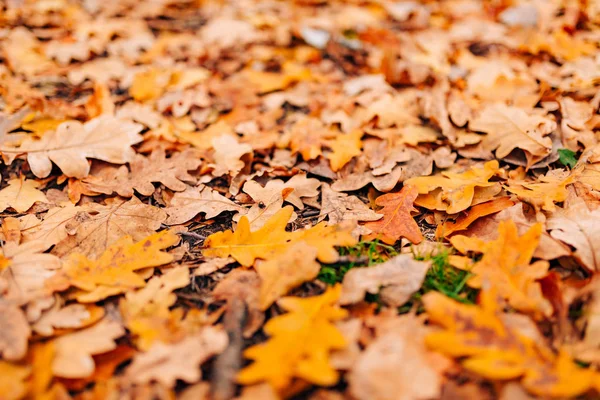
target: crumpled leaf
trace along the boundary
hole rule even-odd
[[[461,215],[455,220],[449,220],[442,224],[438,225],[436,232],[436,237],[447,237],[453,234],[453,233],[467,229],[474,221],[480,218],[503,210],[515,204],[515,202],[506,197],[502,197],[487,202],[476,205]]]
[[[200,365],[226,348],[228,342],[227,335],[223,330],[209,326],[204,328],[199,332],[189,336],[177,343],[167,344],[156,342],[148,351],[136,354],[132,362],[126,370],[125,375],[131,381],[138,384],[144,384],[154,381],[158,382],[167,387],[172,388],[178,379],[188,383],[195,383],[201,379]]]
[[[333,190],[328,184],[323,184],[321,194],[321,208],[320,219],[327,217],[330,224],[338,224],[344,221],[357,221],[361,222],[370,221],[376,221],[382,218],[383,214],[377,213],[372,210],[356,196],[352,196],[345,193],[340,193]]]
[[[324,294],[307,298],[287,297],[280,299],[277,303],[289,313],[272,318],[265,324],[264,331],[271,337],[266,342],[250,347],[244,351],[244,356],[255,361],[251,365],[240,371],[237,378],[238,382],[245,385],[267,381],[278,391],[287,387],[293,378],[297,377],[318,385],[327,386],[335,384],[338,379],[338,374],[328,363],[328,355],[333,350],[344,348],[346,344],[342,335],[332,322],[346,318],[347,312],[336,305],[342,287],[337,286],[327,290]]]
[[[364,226],[373,232],[366,236],[364,240],[370,240],[374,238],[379,238],[384,242],[390,244],[396,243],[401,237],[405,237],[413,243],[418,244],[423,240],[423,236],[417,224],[410,213],[417,210],[412,206],[418,195],[417,189],[412,186],[404,186],[400,192],[386,194],[379,197],[375,200],[375,205],[383,207],[376,211],[384,216],[379,220],[365,223]]]
[[[552,312],[552,307],[549,301],[543,296],[539,280],[548,274],[549,263],[541,260],[531,263],[534,252],[538,245],[542,231],[542,224],[533,225],[524,235],[519,236],[516,225],[512,220],[500,222],[498,228],[498,237],[495,241],[485,242],[479,239],[457,235],[452,237],[450,241],[456,249],[462,253],[472,252],[483,253],[481,260],[473,264],[469,261],[451,255],[451,263],[460,268],[468,269],[474,275],[467,280],[467,284],[476,288],[481,288],[485,281],[492,281],[500,296],[505,298],[511,306],[518,310],[549,316]]]
[[[446,172],[442,172],[440,176],[427,176],[412,178],[405,181],[404,185],[415,186],[419,194],[414,204],[430,209],[445,211],[449,214],[454,214],[464,210],[471,206],[475,195],[480,192],[484,192],[490,196],[497,194],[501,189],[500,185],[496,182],[488,182],[492,177],[500,172],[498,160],[488,161],[483,167],[473,167],[462,173]]]
[[[0,151],[7,159],[10,164],[19,154],[27,154],[27,159],[33,173],[40,178],[45,178],[50,174],[53,162],[69,177],[83,178],[89,174],[90,168],[87,158],[93,158],[117,164],[121,164],[132,161],[135,153],[131,146],[142,141],[142,136],[138,134],[142,129],[141,125],[107,116],[101,116],[82,124],[77,121],[70,121],[60,124],[55,131],[47,132],[40,140],[27,138],[18,147],[6,146],[0,147]]]
[[[0,191],[0,212],[5,210],[9,207],[20,213],[28,210],[35,202],[48,202],[48,200],[43,192],[37,189],[40,185],[40,183],[34,180],[28,180],[24,178],[8,180],[8,186],[1,190]]]
[[[570,245],[577,250],[572,254],[584,267],[590,271],[596,271],[600,269],[600,246],[597,238],[600,237],[600,209],[590,211],[584,201],[579,200],[573,203],[567,208],[553,215],[547,222],[547,227],[552,237]]]
[[[61,257],[73,253],[79,253],[91,257],[96,257],[103,253],[110,246],[125,235],[130,235],[135,240],[140,240],[156,231],[166,219],[166,213],[160,208],[144,204],[134,196],[128,201],[118,198],[106,199],[106,206],[96,203],[86,205],[83,212],[78,214],[66,226],[69,236],[57,244],[52,252]]]
[[[161,251],[179,242],[179,237],[169,231],[161,231],[135,243],[131,236],[125,236],[113,244],[96,260],[91,260],[82,254],[74,253],[66,260],[61,271],[50,280],[49,285],[56,290],[64,290],[71,286],[77,287],[83,291],[75,296],[79,302],[95,302],[116,294],[123,293],[129,290],[146,286],[146,281],[136,273],[141,269],[158,266],[169,263],[173,260],[173,255]]]
[[[423,303],[431,321],[442,326],[443,330],[428,335],[424,340],[429,348],[455,358],[463,358],[462,366],[488,379],[497,380],[519,379],[526,389],[537,396],[562,397],[575,397],[589,390],[593,387],[597,388],[600,377],[596,371],[579,368],[565,351],[560,351],[557,356],[542,342],[533,340],[502,322],[500,309],[493,291],[483,290],[479,306],[462,304],[448,298],[437,292],[430,292],[423,297]]]
[[[260,296],[260,309],[265,310],[280,297],[284,295],[290,290],[298,286],[307,281],[310,281],[317,277],[320,270],[320,264],[315,261],[317,254],[317,249],[308,245],[303,242],[296,242],[288,247],[279,257],[257,263],[255,268],[261,279]]]
[[[54,340],[55,357],[52,363],[52,371],[55,376],[66,378],[84,378],[89,376],[94,372],[95,364],[92,356],[110,351],[118,347],[114,341],[125,334],[125,330],[121,323],[109,317],[106,317],[96,324],[88,328],[62,336]]]
[[[251,180],[245,183],[242,190],[249,195],[255,202],[259,202],[265,205],[271,204],[275,198],[287,189],[294,189],[285,198],[285,200],[300,209],[305,208],[301,197],[313,197],[318,196],[319,192],[318,190],[321,184],[319,180],[312,178],[308,178],[303,174],[299,174],[294,176],[286,182],[278,179],[269,180],[264,187],[255,181]]]
[[[412,254],[405,254],[396,256],[381,264],[374,266],[362,268],[354,268],[347,272],[342,283],[342,291],[339,302],[343,305],[352,304],[362,301],[367,293],[375,294],[379,293],[382,301],[387,304],[396,307],[403,305],[417,291],[421,288],[426,274],[432,263],[414,260]]]
[[[537,115],[529,115],[522,109],[501,104],[495,104],[485,108],[478,117],[470,122],[469,128],[474,131],[478,131],[487,133],[482,142],[483,146],[490,150],[496,150],[496,157],[503,158],[507,156],[515,149],[520,149],[524,151],[527,159],[528,167],[536,163],[550,154],[552,147],[552,141],[547,135],[557,128],[556,121]]]
[[[340,226],[328,226],[323,222],[309,229],[286,232],[285,227],[293,211],[293,207],[287,206],[278,212],[259,230],[251,232],[248,219],[243,215],[234,233],[230,230],[213,234],[206,239],[203,254],[208,257],[226,257],[231,256],[244,266],[251,266],[257,258],[268,260],[273,258],[285,251],[287,246],[294,242],[303,241],[309,245],[317,248],[317,259],[322,262],[329,263],[335,262],[340,256],[333,246],[346,246],[353,245],[356,241],[347,230]]]
[[[187,222],[200,213],[205,213],[205,219],[211,219],[226,211],[242,211],[243,208],[234,203],[216,191],[204,185],[200,185],[196,187],[188,187],[184,192],[175,193],[169,206],[165,210],[169,216],[165,222],[168,225],[175,225]]]

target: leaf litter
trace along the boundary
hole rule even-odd
[[[464,0],[430,1],[236,1],[162,0],[161,1],[8,1],[0,7],[0,220],[0,399],[281,399],[415,399],[597,398],[600,393],[599,291],[600,161],[600,8],[595,1]]]

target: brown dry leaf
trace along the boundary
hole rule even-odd
[[[233,202],[207,186],[200,185],[196,187],[188,187],[184,192],[175,193],[168,207],[164,209],[168,215],[168,217],[165,222],[168,225],[175,225],[184,223],[190,220],[200,213],[205,213],[204,219],[211,219],[226,211],[235,211],[242,212],[245,210]]]
[[[61,271],[46,284],[55,290],[63,291],[72,285],[83,291],[73,296],[80,302],[84,303],[97,302],[107,297],[145,286],[147,282],[135,272],[143,269],[163,265],[172,261],[174,257],[163,250],[179,242],[179,237],[170,231],[163,231],[147,237],[135,243],[131,236],[124,236],[106,249],[106,251],[95,260],[91,260],[81,253],[73,253],[65,262]]]
[[[321,267],[315,260],[317,255],[317,250],[303,242],[298,242],[293,244],[283,253],[279,257],[257,263],[255,268],[261,280],[260,295],[260,309],[265,310],[279,298],[284,295],[290,290],[300,285],[305,282],[310,281],[317,277]]]
[[[501,197],[487,202],[476,205],[471,208],[455,220],[449,220],[442,224],[438,225],[436,232],[436,237],[447,237],[453,234],[453,233],[467,229],[474,221],[482,217],[499,212],[509,207],[513,206],[516,203],[507,197]]]
[[[600,269],[600,249],[597,238],[600,237],[600,209],[590,211],[584,201],[580,200],[570,204],[568,208],[554,214],[547,222],[547,227],[552,237],[574,247],[576,250],[573,255],[588,271],[596,271]]]
[[[66,378],[84,378],[89,376],[94,372],[95,366],[93,355],[101,354],[113,350],[117,347],[115,340],[124,335],[125,330],[120,322],[112,319],[110,317],[106,317],[98,323],[88,328],[62,336],[54,340],[55,355],[52,365],[52,371],[55,376]]]
[[[547,135],[556,129],[556,122],[548,118],[537,115],[530,115],[520,108],[507,106],[502,104],[495,104],[484,109],[478,117],[470,122],[469,126],[470,130],[488,133],[481,142],[485,149],[496,150],[496,157],[503,158],[507,156],[516,148],[525,151],[528,167],[536,163],[549,155],[552,148],[552,141]]]
[[[53,162],[69,177],[83,178],[89,174],[90,168],[87,158],[93,158],[117,164],[122,164],[133,160],[135,153],[131,146],[142,141],[142,137],[139,133],[142,129],[141,125],[107,116],[101,116],[82,124],[76,121],[70,121],[60,124],[55,131],[47,132],[40,140],[27,138],[17,147],[5,145],[0,147],[0,151],[8,161],[9,165],[19,154],[26,154],[31,170],[37,177],[44,178],[50,174]]]
[[[321,208],[320,219],[327,217],[330,224],[338,224],[347,221],[357,221],[361,222],[372,221],[376,221],[382,218],[383,214],[377,213],[372,210],[356,196],[351,196],[347,194],[337,192],[331,189],[330,185],[323,184],[321,194]]]
[[[4,300],[0,300],[0,320],[2,328],[0,336],[0,353],[5,360],[14,361],[22,359],[26,354],[28,346],[28,340],[31,335],[31,330],[25,315],[18,305]]]
[[[245,183],[242,190],[249,195],[255,202],[270,205],[277,196],[281,196],[283,191],[287,189],[293,189],[290,193],[285,196],[285,200],[301,210],[304,206],[301,197],[313,197],[318,196],[319,192],[318,190],[321,184],[319,180],[313,178],[309,178],[304,174],[300,174],[294,176],[286,182],[278,179],[269,180],[264,187],[255,181],[251,180]]]
[[[540,315],[549,316],[552,312],[552,307],[550,303],[543,295],[539,280],[548,274],[549,263],[545,261],[530,262],[538,245],[542,231],[542,224],[533,225],[524,235],[519,236],[515,223],[510,220],[501,222],[498,227],[499,236],[496,240],[488,242],[459,235],[453,236],[449,241],[463,254],[470,252],[484,253],[482,259],[472,265],[470,261],[451,255],[451,262],[459,267],[467,269],[475,275],[468,279],[467,284],[480,289],[486,281],[493,282],[495,288],[500,296],[506,299],[511,306],[518,310]]]
[[[178,379],[188,383],[195,383],[201,379],[200,365],[215,355],[221,353],[227,346],[228,342],[227,335],[223,330],[211,326],[202,328],[200,332],[188,336],[179,342],[173,344],[155,343],[148,351],[137,354],[126,370],[125,377],[136,384],[144,384],[154,381],[158,382],[167,387],[172,388]]]
[[[32,324],[32,328],[37,334],[48,337],[55,335],[55,329],[78,329],[96,322],[104,316],[105,312],[103,308],[92,305],[72,304],[62,307],[56,302],[53,307],[43,313],[41,317]]]
[[[412,254],[397,255],[386,262],[375,266],[362,268],[354,268],[347,272],[343,280],[340,304],[344,305],[356,303],[362,301],[367,293],[375,294],[379,293],[382,301],[394,307],[399,307],[409,300],[412,295],[420,289],[431,262],[415,261]]]
[[[449,214],[454,214],[464,210],[471,206],[476,195],[481,191],[491,197],[501,191],[501,186],[496,182],[490,182],[489,180],[501,171],[498,161],[494,161],[486,162],[483,167],[473,167],[462,173],[446,172],[442,172],[441,176],[426,176],[408,179],[404,184],[417,187],[419,195],[414,204],[430,209],[441,210],[445,211]]]
[[[44,193],[37,189],[40,185],[40,183],[34,180],[28,180],[24,178],[8,180],[8,186],[1,190],[0,191],[0,212],[5,210],[9,207],[20,213],[27,211],[35,202],[49,202]]]
[[[423,236],[417,224],[410,213],[417,210],[412,206],[418,195],[417,187],[409,186],[404,186],[400,192],[386,194],[379,197],[375,200],[375,205],[383,207],[376,211],[384,215],[380,220],[365,223],[364,226],[372,232],[363,239],[368,240],[378,238],[389,244],[394,244],[402,237],[406,238],[416,245],[423,240]]]
[[[399,316],[391,321],[383,321],[386,327],[358,358],[348,376],[349,390],[353,397],[360,400],[389,400],[393,399],[422,400],[437,398],[441,395],[442,380],[440,374],[440,363],[435,354],[427,351],[424,340],[427,330],[425,326],[413,315]]]
[[[128,201],[118,198],[106,199],[106,206],[96,203],[91,203],[83,207],[84,211],[77,214],[66,226],[69,236],[57,244],[52,252],[60,257],[73,253],[79,253],[89,257],[96,257],[103,253],[106,249],[125,235],[130,235],[136,241],[140,240],[156,231],[166,219],[167,214],[160,208],[144,204],[134,196]]]
[[[215,176],[221,176],[227,174],[235,175],[243,169],[246,163],[241,158],[246,155],[251,156],[253,150],[251,145],[243,143],[241,145],[235,137],[224,134],[223,135],[213,138],[211,142],[214,152],[213,156],[214,162],[212,165],[214,169],[212,174]]]

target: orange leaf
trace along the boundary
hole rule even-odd
[[[502,197],[487,202],[476,205],[455,220],[448,220],[443,224],[438,226],[436,232],[436,237],[447,237],[458,231],[461,231],[466,229],[476,220],[482,217],[498,212],[515,204],[515,202],[506,197]]]
[[[381,196],[376,199],[375,204],[384,208],[376,211],[384,215],[384,217],[377,221],[367,222],[364,226],[374,232],[366,236],[363,240],[371,240],[379,237],[384,243],[393,244],[403,236],[415,244],[420,243],[423,239],[419,227],[411,215],[411,211],[418,211],[412,206],[418,195],[417,189],[412,186],[405,186],[400,192],[386,194]]]

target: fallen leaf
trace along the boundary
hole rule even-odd
[[[107,317],[96,324],[88,328],[62,336],[54,340],[55,355],[52,365],[52,371],[55,376],[72,379],[77,378],[84,378],[89,376],[94,372],[95,366],[93,355],[105,353],[109,351],[114,350],[117,346],[114,341],[125,334],[125,330],[120,322],[114,320]]]
[[[321,267],[319,263],[315,261],[317,254],[317,249],[308,245],[303,242],[296,242],[278,257],[265,261],[256,263],[255,268],[261,279],[260,296],[260,306],[261,310],[265,310],[279,298],[284,295],[290,290],[300,285],[305,282],[310,281],[317,277]]]
[[[190,220],[200,213],[205,213],[205,219],[211,219],[226,211],[242,211],[243,209],[216,191],[204,185],[200,185],[196,187],[188,187],[184,192],[175,193],[169,205],[165,210],[168,216],[165,222],[168,225],[175,225],[184,223]]]
[[[330,224],[338,224],[347,221],[356,221],[360,222],[380,220],[384,214],[377,213],[372,210],[356,196],[351,196],[345,193],[340,193],[333,190],[328,184],[323,184],[321,194],[321,212],[319,217],[322,219],[327,217]]]
[[[209,326],[175,344],[166,344],[157,342],[147,351],[136,355],[126,370],[125,376],[134,383],[143,384],[155,381],[167,387],[172,388],[178,379],[188,383],[198,382],[201,378],[200,365],[226,348],[228,341],[226,333],[222,330]]]
[[[161,231],[135,243],[130,236],[125,236],[113,244],[96,260],[91,260],[84,255],[77,253],[72,254],[65,262],[61,271],[47,283],[55,290],[64,290],[71,286],[77,287],[83,291],[75,296],[79,302],[96,302],[107,297],[145,286],[147,282],[135,272],[142,269],[167,264],[173,260],[173,255],[163,252],[163,250],[179,242],[179,237],[169,231]]]
[[[221,176],[227,174],[235,175],[243,169],[246,163],[241,158],[245,155],[252,154],[252,146],[244,143],[240,144],[236,137],[224,134],[223,135],[213,138],[211,142],[214,150],[214,166],[213,176]]]
[[[28,340],[31,335],[31,330],[25,315],[19,306],[4,300],[0,300],[0,321],[3,328],[0,337],[0,353],[5,360],[14,361],[22,359],[26,354],[28,346]]]
[[[425,307],[431,321],[443,327],[442,331],[431,333],[424,340],[429,348],[455,358],[464,358],[461,363],[463,367],[488,379],[499,380],[520,379],[523,386],[532,393],[539,396],[560,397],[575,397],[591,389],[599,381],[598,373],[590,369],[584,369],[577,367],[573,359],[563,350],[556,355],[542,342],[533,340],[504,324],[500,318],[500,310],[494,293],[484,290],[481,296],[481,306],[462,304],[452,300],[437,292],[431,292],[422,297]]]
[[[378,221],[364,223],[364,226],[373,232],[364,238],[366,240],[371,240],[375,238],[379,238],[384,242],[390,244],[396,243],[400,238],[405,237],[413,243],[418,244],[423,240],[423,236],[417,224],[410,213],[417,210],[412,206],[418,195],[417,188],[410,186],[406,186],[399,192],[386,194],[379,197],[375,200],[375,205],[383,207],[376,211],[384,216]]]
[[[251,266],[257,258],[268,260],[273,258],[285,251],[287,246],[294,242],[303,241],[309,245],[317,248],[317,257],[321,262],[330,263],[335,262],[340,256],[333,246],[349,246],[356,242],[347,230],[337,226],[327,226],[321,223],[309,229],[292,232],[286,232],[285,227],[293,211],[292,207],[287,206],[278,212],[259,230],[251,232],[248,219],[243,215],[235,232],[228,230],[210,235],[205,242],[204,255],[208,257],[226,257],[231,256],[244,266]]]
[[[318,196],[319,192],[318,190],[321,184],[319,180],[312,178],[308,178],[303,174],[299,174],[294,176],[286,182],[278,179],[269,180],[264,187],[255,181],[251,180],[245,183],[242,190],[249,195],[255,202],[259,202],[265,205],[271,204],[275,198],[279,195],[286,189],[294,189],[285,198],[285,200],[300,209],[305,208],[301,197],[313,197]]]
[[[488,182],[491,178],[500,172],[499,164],[496,160],[485,163],[483,167],[473,167],[462,173],[442,172],[440,176],[427,176],[412,178],[405,181],[403,185],[414,186],[417,188],[419,195],[414,204],[430,209],[441,210],[445,211],[449,214],[454,214],[464,210],[471,206],[474,198],[478,190],[484,190],[491,195],[496,194],[502,189],[497,182]]]
[[[50,209],[44,217],[42,221],[32,226],[24,228],[22,232],[24,242],[42,242],[45,250],[67,238],[69,235],[67,231],[67,226],[75,217],[78,213],[84,210],[82,207],[78,207],[68,203],[63,207],[55,207]]]
[[[0,394],[1,392],[4,400],[20,400],[27,394],[27,379],[30,374],[31,368],[27,366],[19,365],[0,360]]]
[[[338,171],[355,157],[361,154],[362,143],[361,139],[363,135],[362,130],[356,130],[348,134],[340,134],[328,144],[334,150],[326,156],[330,160],[331,169],[334,171]]]
[[[27,138],[17,147],[4,146],[0,147],[0,151],[8,159],[9,165],[19,154],[26,154],[32,171],[38,178],[45,178],[51,173],[53,161],[68,177],[83,178],[89,174],[90,168],[87,158],[93,158],[117,164],[121,164],[132,161],[135,153],[130,146],[143,140],[139,133],[142,129],[142,125],[121,120],[108,116],[101,116],[82,124],[77,121],[68,121],[60,124],[55,131],[47,132],[40,140]]]
[[[516,203],[507,197],[502,197],[487,202],[476,205],[471,208],[455,220],[450,220],[441,225],[438,225],[436,232],[436,237],[447,237],[453,234],[453,233],[467,229],[475,220],[488,215],[496,213],[514,205]]]
[[[471,251],[484,254],[481,260],[472,265],[468,261],[466,266],[473,276],[467,280],[467,284],[473,287],[480,288],[487,281],[493,282],[499,296],[507,299],[510,305],[518,310],[549,316],[552,312],[552,307],[548,300],[543,296],[539,280],[548,274],[549,263],[545,261],[530,262],[538,245],[542,231],[542,224],[533,225],[524,235],[519,236],[515,223],[510,220],[499,223],[498,231],[499,235],[496,240],[489,242],[469,238],[459,235],[453,236],[450,240],[454,247],[464,254]]]
[[[37,181],[21,178],[8,181],[8,186],[1,190],[0,191],[0,212],[5,210],[9,207],[20,213],[27,211],[35,202],[49,202],[44,193],[37,189],[41,185]]]
[[[53,336],[55,333],[55,329],[77,329],[96,322],[102,318],[105,312],[103,308],[92,305],[85,306],[81,304],[72,304],[62,307],[57,302],[51,309],[44,312],[41,317],[32,324],[32,329],[38,334],[44,336]]]
[[[347,272],[343,279],[342,290],[339,301],[343,305],[351,304],[363,301],[366,293],[379,294],[382,301],[390,306],[399,307],[408,301],[412,295],[421,288],[426,274],[432,262],[414,261],[412,254],[396,256],[381,264],[374,266],[362,268],[354,268]]]
[[[65,226],[69,236],[54,247],[53,253],[61,257],[74,253],[79,253],[89,257],[97,257],[125,235],[130,235],[135,240],[140,240],[156,231],[166,219],[167,214],[160,208],[144,204],[134,196],[128,201],[118,198],[106,199],[106,206],[94,203],[85,206],[79,214]]]
[[[573,183],[576,177],[574,173],[564,176],[566,172],[561,174],[559,170],[549,171],[545,176],[540,176],[538,181],[534,182],[509,181],[509,185],[506,189],[510,192],[517,195],[519,199],[533,205],[537,211],[541,209],[545,211],[554,212],[556,209],[555,203],[560,203],[565,201],[568,195],[567,186]]]
[[[244,356],[255,361],[238,373],[238,382],[244,385],[267,381],[278,391],[285,389],[290,383],[293,377],[297,377],[321,386],[329,386],[338,382],[338,373],[329,365],[328,358],[330,351],[345,348],[345,339],[332,323],[346,317],[347,312],[335,305],[340,295],[341,287],[337,286],[327,290],[323,295],[306,298],[284,297],[277,302],[287,313],[273,318],[265,324],[264,331],[271,337],[267,342],[250,347],[244,351]],[[271,368],[275,364],[279,368]]]

